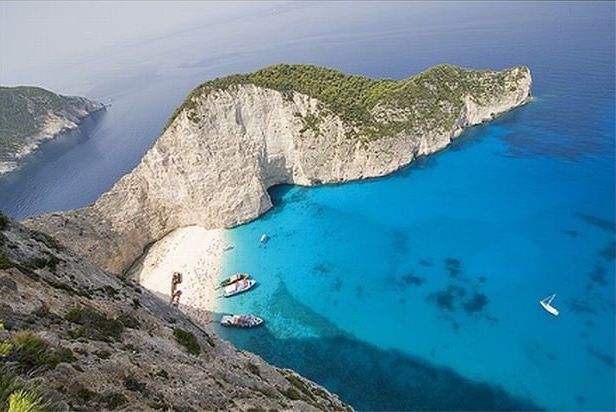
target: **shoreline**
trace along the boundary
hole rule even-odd
[[[221,272],[226,238],[223,229],[207,229],[197,226],[189,226],[175,230],[151,246],[144,254],[130,274],[139,284],[167,302],[171,300],[171,283],[173,272],[181,272],[183,281],[176,288],[182,292],[179,301],[179,308],[194,319],[204,324],[212,321],[217,304],[217,296],[219,292],[214,289],[222,276]]]
[[[59,130],[44,131],[36,135],[30,136],[27,140],[29,142],[16,153],[9,153],[8,159],[0,160],[0,178],[6,177],[13,173],[17,172],[29,163],[43,150],[45,145],[56,143],[64,137],[71,136],[72,133],[81,133],[100,119],[99,115],[106,113],[106,105],[102,105],[101,107],[88,113],[77,122],[73,122],[70,124],[64,124]]]

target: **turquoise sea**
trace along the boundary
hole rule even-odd
[[[223,337],[281,367],[292,368],[339,394],[341,398],[360,410],[492,410],[497,409],[614,410],[615,406],[615,107],[615,6],[613,2],[525,2],[473,3],[363,2],[271,4],[267,10],[238,17],[232,24],[204,24],[150,40],[124,44],[74,62],[5,75],[3,82],[37,84],[114,103],[107,113],[81,135],[50,144],[24,169],[0,180],[0,209],[16,218],[86,205],[132,168],[156,138],[167,116],[193,86],[206,79],[280,62],[320,64],[368,76],[401,78],[443,62],[474,68],[503,68],[521,64],[531,67],[534,100],[488,124],[467,130],[451,147],[384,178],[320,188],[281,186],[270,190],[276,206],[263,217],[227,232],[234,249],[226,252],[223,273],[248,272],[260,283],[252,292],[220,301],[219,312],[253,312],[263,317],[267,323],[257,330],[217,330]],[[555,292],[554,304],[562,313],[556,319],[541,309],[537,301]],[[258,241],[264,232],[272,238],[265,246]]]
[[[599,28],[578,16],[579,21],[565,21],[556,39],[533,25],[524,37],[528,48],[517,50],[517,61],[530,65],[534,79],[534,101],[492,123],[469,130],[447,150],[424,159],[389,177],[344,185],[315,188],[281,186],[270,190],[277,206],[260,219],[232,230],[229,237],[236,248],[226,254],[225,273],[248,272],[261,284],[255,291],[220,302],[220,312],[251,312],[266,318],[266,326],[259,330],[219,330],[224,337],[278,365],[293,368],[334,391],[359,410],[491,410],[495,409],[614,410],[614,235],[614,24]],[[555,319],[540,307],[537,301],[555,292],[560,316]],[[264,232],[272,238],[265,246],[257,242]]]

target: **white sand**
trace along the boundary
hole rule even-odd
[[[216,297],[221,292],[214,289],[223,276],[220,272],[225,244],[224,230],[209,230],[196,226],[191,226],[175,230],[152,246],[146,254],[136,276],[140,284],[168,302],[170,302],[172,273],[179,271],[182,275],[182,282],[176,288],[182,291],[179,308],[188,313],[197,320],[206,323],[211,320],[211,313],[216,310]]]

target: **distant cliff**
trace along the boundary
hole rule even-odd
[[[135,169],[121,179],[92,205],[82,209],[40,216],[27,221],[28,225],[56,236],[60,241],[114,273],[120,273],[141,253],[145,246],[178,227],[196,225],[211,228],[231,227],[255,218],[273,206],[266,189],[276,184],[289,183],[311,186],[386,175],[408,164],[417,157],[443,149],[467,127],[481,123],[527,102],[530,96],[531,78],[529,68],[517,67],[501,71],[475,71],[447,65],[436,66],[406,80],[380,80],[348,75],[334,70],[304,65],[277,65],[246,75],[236,75],[207,82],[195,89],[171,118],[164,132]]]
[[[0,87],[0,176],[17,168],[22,159],[37,148],[45,140],[51,139],[64,132],[77,128],[83,119],[93,113],[106,108],[103,104],[80,97],[70,97],[58,95],[52,92],[36,87],[18,86],[20,87]]]

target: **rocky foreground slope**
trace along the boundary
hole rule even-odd
[[[351,409],[328,391],[288,370],[276,369],[252,354],[239,351],[210,332],[197,326],[181,312],[136,285],[105,272],[61,246],[56,240],[44,234],[32,231],[0,215],[0,367],[0,410],[7,410],[8,403],[18,411],[97,411],[112,410],[145,411],[152,410],[183,411],[222,410],[245,411],[303,410],[307,411]],[[18,402],[47,408],[16,408]]]
[[[180,226],[197,225],[207,228],[231,227],[255,218],[273,206],[266,189],[277,184],[318,185],[386,175],[408,164],[417,157],[443,149],[467,127],[481,123],[527,102],[530,96],[531,77],[527,67],[517,67],[501,71],[475,71],[447,65],[437,66],[405,80],[380,80],[348,75],[330,69],[300,65],[278,65],[246,75],[236,75],[207,82],[195,89],[171,118],[167,128],[135,169],[121,179],[92,205],[82,209],[40,216],[25,222],[30,226],[50,234],[113,273],[122,273],[147,245]]]
[[[39,147],[42,142],[53,138],[65,132],[76,129],[84,118],[105,108],[102,103],[92,101],[82,97],[62,96],[38,87],[19,86],[17,87],[0,87],[0,176],[17,168],[21,160]]]

